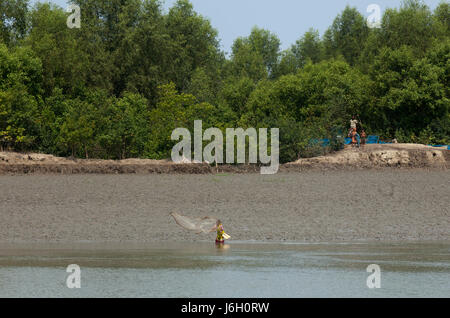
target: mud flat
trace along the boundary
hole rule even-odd
[[[211,241],[215,235],[197,235],[186,232],[176,225],[168,213],[175,212],[190,216],[214,216],[222,219],[226,230],[234,240],[318,242],[401,241],[423,240],[450,241],[450,198],[449,194],[450,174],[447,170],[392,169],[388,170],[338,171],[307,171],[300,173],[280,173],[270,176],[256,174],[219,174],[197,175],[158,174],[132,175],[34,175],[0,176],[0,242],[114,242]]]

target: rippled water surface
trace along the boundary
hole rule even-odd
[[[450,297],[450,243],[446,242],[317,244],[265,244],[246,242],[233,242],[220,248],[210,243],[176,243],[136,245],[96,244],[91,243],[70,245],[12,244],[0,246],[0,297],[301,297]],[[69,289],[66,285],[67,274],[66,269],[69,264],[78,264],[81,269],[81,289]],[[381,269],[381,289],[369,289],[366,282],[370,274],[366,270],[369,264],[378,264]]]

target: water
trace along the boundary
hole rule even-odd
[[[132,244],[96,244],[92,243],[64,245],[19,244],[1,245],[0,250],[0,297],[186,297],[190,298],[205,297],[289,297],[450,297],[450,242],[380,243],[307,244],[234,242],[218,249],[213,243],[198,243]],[[66,285],[67,274],[66,269],[69,264],[78,264],[81,269],[81,289],[69,289]],[[378,264],[381,269],[381,289],[368,289],[366,281],[370,274],[366,270],[369,264]]]

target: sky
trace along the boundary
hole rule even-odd
[[[190,0],[194,7],[194,10],[211,21],[212,26],[218,30],[222,48],[226,52],[230,52],[234,40],[239,37],[249,35],[251,29],[255,26],[269,30],[274,33],[280,38],[282,49],[287,49],[307,31],[312,27],[319,30],[321,36],[331,24],[336,16],[348,5],[355,7],[367,18],[371,13],[366,11],[370,4],[377,4],[381,9],[381,13],[387,8],[399,7],[402,0]],[[31,4],[38,2],[51,2],[65,8],[69,2],[65,0],[31,0]],[[443,0],[425,0],[424,2],[433,10]],[[165,0],[164,7],[167,11],[177,0]],[[81,23],[82,21],[82,7],[81,9]]]

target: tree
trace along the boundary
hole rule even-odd
[[[381,26],[380,41],[385,45],[393,49],[398,49],[404,45],[409,46],[413,49],[414,54],[420,57],[424,55],[427,49],[431,46],[433,37],[438,35],[438,27],[433,19],[432,14],[428,7],[420,0],[404,0],[401,5],[400,9],[387,9],[384,13]]]
[[[42,79],[42,66],[38,58],[36,58],[31,50],[26,47],[10,50],[4,44],[0,44],[0,138],[1,148],[24,149],[31,147],[37,136],[37,115],[41,89],[40,86]]]
[[[174,78],[172,73],[173,61],[171,57],[174,47],[167,30],[165,18],[162,13],[161,4],[157,1],[150,0],[146,1],[133,1],[123,7],[122,12],[119,16],[120,36],[112,57],[115,71],[113,78],[115,95],[119,96],[126,91],[142,94],[152,105],[156,102],[157,92],[157,87]]]
[[[2,42],[9,46],[17,44],[18,40],[22,39],[26,35],[27,27],[27,22],[28,4],[29,0],[2,0],[0,3],[0,42]]]
[[[172,66],[170,69],[170,80],[174,82],[180,91],[184,91],[189,85],[190,80],[193,73],[197,68],[203,67],[207,73],[214,73],[222,60],[222,55],[219,48],[219,41],[217,37],[218,33],[211,25],[210,21],[195,12],[191,3],[187,0],[178,0],[170,10],[166,18],[166,23],[167,31],[170,37],[171,51],[166,53],[170,55],[170,62]]]
[[[255,83],[251,78],[242,76],[243,77],[230,78],[225,82],[222,90],[221,91],[221,98],[223,103],[224,103],[239,116],[244,112],[247,101],[250,95],[255,88]]]
[[[261,65],[263,65],[268,75],[271,75],[277,64],[280,51],[280,40],[276,35],[267,30],[261,29],[254,27],[248,37],[242,37],[237,39],[234,43],[232,49],[232,58],[236,63],[237,68],[243,70],[247,73],[247,76],[254,77],[257,79],[263,78],[264,74]],[[257,59],[253,64],[251,61],[252,59]]]
[[[292,51],[295,55],[298,61],[298,63],[302,68],[309,60],[315,64],[323,59],[323,44],[320,39],[319,32],[311,28],[308,32],[305,33],[301,39],[297,40],[296,44],[292,46]]]
[[[156,107],[151,111],[149,116],[150,134],[150,139],[147,146],[146,152],[150,157],[159,159],[166,158],[170,155],[170,150],[174,144],[170,139],[171,133],[175,128],[182,127],[187,127],[188,123],[186,119],[186,109],[191,105],[195,104],[196,100],[193,95],[185,94],[179,94],[174,83],[159,86],[159,97]]]
[[[264,63],[264,59],[260,52],[255,51],[249,43],[242,38],[238,38],[233,44],[231,62],[227,65],[229,77],[246,77],[251,79],[255,82],[257,82],[268,77],[268,72],[265,64]]]
[[[350,8],[348,5],[341,14],[336,17],[331,27],[325,32],[324,39],[325,53],[327,57],[335,57],[341,54],[350,65],[355,65],[357,62],[364,45],[366,39],[369,33],[369,29],[363,16],[358,12],[356,8]]]
[[[58,144],[64,152],[68,151],[73,156],[79,155],[83,154],[86,159],[89,158],[89,149],[92,145],[94,137],[95,127],[95,123],[93,114],[95,109],[87,102],[77,99],[75,100],[69,100],[67,109],[58,139]]]
[[[74,94],[85,86],[86,79],[88,74],[87,56],[80,49],[74,33],[81,32],[76,29],[70,29],[66,26],[67,14],[60,8],[48,3],[37,3],[31,13],[31,31],[25,42],[30,46],[42,62],[43,70],[43,82],[44,96],[47,97],[51,96],[54,89],[61,88],[64,94]]]
[[[56,88],[53,92],[52,96],[46,98],[38,116],[39,134],[38,145],[38,150],[45,153],[60,154],[60,147],[58,147],[57,140],[61,130],[61,126],[64,120],[64,116],[68,106],[68,101],[61,88]],[[63,153],[65,156],[67,153]]]
[[[215,90],[213,86],[213,82],[210,76],[209,76],[204,68],[197,68],[194,72],[188,87],[187,92],[195,96],[199,102],[204,102],[213,103],[216,99],[215,94]]]
[[[413,49],[406,46],[396,49],[384,48],[374,63],[372,72],[374,87],[374,92],[378,98],[377,107],[374,111],[377,115],[382,117],[382,121],[377,121],[384,127],[388,127],[387,133],[393,136],[397,130],[401,130],[406,134],[416,136],[426,129],[435,119],[448,117],[448,87],[446,81],[448,81],[448,66],[449,48],[448,43],[444,46],[436,47],[436,51],[421,59],[415,59]]]
[[[293,49],[289,49],[284,51],[280,53],[279,61],[275,67],[271,76],[275,79],[280,77],[281,76],[290,74],[294,74],[299,68],[299,62],[297,57],[292,50]]]
[[[445,28],[445,33],[448,37],[450,30],[450,5],[448,2],[442,1],[436,8],[434,12],[434,16],[439,23],[442,23]]]
[[[126,93],[123,98],[114,101],[109,104],[110,110],[106,129],[99,131],[97,141],[107,149],[107,153],[109,157],[116,159],[134,158],[143,156],[148,139],[149,129],[149,116],[147,100],[138,94]]]
[[[195,119],[202,119],[204,129],[213,126],[223,130],[228,127],[280,128],[281,158],[283,162],[325,153],[316,141],[326,137],[336,141],[335,136],[343,134],[351,114],[358,113],[367,132],[407,142],[448,143],[450,131],[449,98],[450,59],[449,4],[444,1],[432,12],[421,0],[405,0],[399,9],[386,9],[380,29],[369,29],[363,16],[356,9],[347,6],[336,18],[321,39],[317,30],[311,29],[287,50],[280,52],[280,40],[275,34],[267,30],[254,27],[248,36],[235,39],[229,59],[220,49],[218,36],[210,21],[198,14],[188,0],[178,0],[166,13],[160,0],[71,0],[82,8],[81,29],[69,29],[66,25],[68,14],[60,7],[46,3],[37,3],[28,13],[27,0],[3,0],[0,4],[0,147],[16,150],[35,150],[58,155],[91,158],[120,159],[132,157],[167,158],[174,143],[170,138],[173,128],[184,127],[192,131]]]

